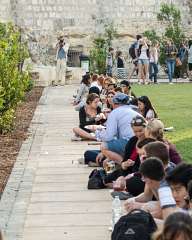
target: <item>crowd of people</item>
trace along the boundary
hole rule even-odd
[[[86,164],[91,167],[97,167],[97,174],[100,173],[100,183],[91,181],[88,188],[100,189],[98,188],[112,188],[111,195],[125,201],[124,206],[127,212],[137,209],[141,209],[150,213],[157,222],[165,221],[163,230],[154,235],[155,240],[175,239],[174,240],[184,239],[188,240],[192,239],[191,231],[192,221],[189,213],[192,206],[192,165],[185,163],[176,148],[164,135],[165,128],[157,111],[148,96],[141,96],[137,97],[132,91],[132,87],[129,81],[125,80],[118,82],[113,78],[108,76],[93,74],[87,74],[83,76],[80,87],[74,97],[73,103],[75,110],[79,111],[79,126],[74,127],[72,141],[77,141],[86,140],[97,141],[99,146],[99,150],[88,150],[84,153],[84,157],[78,160],[80,164]],[[89,180],[93,177],[96,172],[95,170],[91,172]],[[178,218],[178,221],[173,221]]]
[[[127,75],[127,71],[125,61],[122,52],[118,51],[114,54],[114,49],[110,47],[108,52],[106,64],[107,74],[110,76],[115,75],[119,79],[123,79],[128,78],[129,82],[136,71],[139,84],[146,84],[153,83],[158,84],[157,78],[160,66],[159,63],[160,54],[164,56],[164,63],[166,67],[165,71],[168,75],[169,83],[172,84],[173,77],[178,78],[186,78],[192,81],[192,40],[186,41],[182,41],[177,49],[174,43],[171,39],[166,39],[164,48],[160,44],[157,40],[151,41],[140,35],[136,35],[136,41],[129,47],[129,54],[132,60],[133,65],[133,69],[129,71],[129,75]]]

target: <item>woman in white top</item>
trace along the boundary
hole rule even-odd
[[[77,92],[77,95],[74,100],[73,105],[75,106],[75,110],[78,111],[79,111],[82,106],[84,106],[87,97],[89,92],[90,82],[91,79],[89,74],[87,74],[83,76],[82,79],[80,87]]]
[[[139,43],[138,56],[138,60],[139,76],[139,84],[143,83],[144,84],[148,84],[149,72],[149,47],[147,43],[147,39],[145,38],[141,39],[140,39]]]
[[[150,120],[158,117],[156,112],[154,108],[151,103],[151,102],[147,96],[142,96],[138,98],[138,108],[140,113],[146,120]]]
[[[91,86],[89,87],[95,87],[99,88],[100,92],[102,91],[103,87],[104,80],[105,80],[103,76],[99,76],[99,78],[97,74],[94,74],[92,78]]]

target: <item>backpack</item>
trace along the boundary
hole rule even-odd
[[[136,44],[134,43],[130,46],[129,50],[129,54],[133,60],[134,59],[136,58],[135,50]]]
[[[87,188],[90,189],[101,189],[105,188],[105,186],[103,182],[104,176],[105,178],[105,173],[104,169],[94,169],[89,176],[88,184]]]
[[[157,230],[157,226],[151,214],[142,210],[138,209],[134,209],[126,215],[122,216],[116,224],[115,223],[114,229],[112,233],[111,240],[150,240],[151,238],[151,234],[155,231]]]

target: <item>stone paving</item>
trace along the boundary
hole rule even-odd
[[[70,103],[72,95],[77,87],[71,86],[46,88],[41,98],[30,127],[30,136],[23,144],[8,183],[5,190],[0,203],[0,224],[6,236],[6,240],[64,240],[62,239],[73,240],[81,239],[88,240],[106,240],[110,239],[110,233],[108,229],[110,225],[111,213],[111,198],[108,190],[87,190],[87,183],[89,172],[93,170],[82,165],[78,165],[76,160],[81,156],[86,149],[98,149],[98,146],[92,145],[88,145],[87,142],[71,142],[71,131],[72,127],[78,124],[78,113],[74,111]]]

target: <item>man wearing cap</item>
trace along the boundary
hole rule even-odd
[[[58,38],[58,42],[56,46],[57,47],[56,58],[56,79],[57,80],[53,81],[53,85],[65,85],[66,66],[67,60],[67,53],[69,48],[69,44],[66,44],[64,41],[64,36],[62,35],[61,34]]]
[[[131,127],[131,122],[133,118],[140,114],[133,110],[131,108],[128,104],[129,104],[130,97],[127,95],[123,93],[117,93],[113,98],[113,109],[114,109],[109,115],[106,124],[106,130],[100,137],[102,142],[101,149],[103,155],[107,158],[111,160],[116,160],[117,162],[119,158],[119,154],[123,156],[125,148],[125,146],[128,140],[134,135],[133,131]],[[100,161],[100,157],[98,157],[96,161]]]

